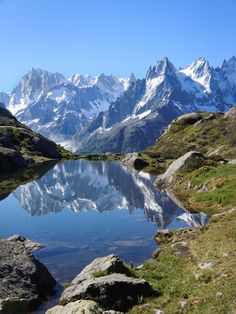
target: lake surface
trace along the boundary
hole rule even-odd
[[[81,160],[58,163],[41,178],[20,186],[0,203],[0,236],[7,237],[17,233],[45,244],[46,248],[34,254],[43,262],[58,281],[62,283],[71,280],[79,273],[81,269],[95,258],[113,253],[118,254],[124,261],[139,264],[151,256],[152,252],[157,246],[152,237],[157,230],[164,228],[175,228],[193,226],[206,223],[208,216],[204,214],[191,214],[179,207],[168,191],[156,189],[153,184],[155,178],[144,172],[131,172],[118,162],[91,162]]]

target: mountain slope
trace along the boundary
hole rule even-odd
[[[235,106],[225,113],[218,113],[202,112],[186,114],[173,121],[152,147],[149,148],[144,152],[153,158],[157,158],[176,159],[191,150],[195,150],[199,151],[205,155],[216,156],[220,156],[223,158],[231,159],[236,157],[236,106]]]
[[[23,168],[27,166],[36,162],[44,160],[51,159],[74,158],[75,156],[58,145],[51,141],[45,138],[39,134],[32,131],[27,127],[18,121],[8,110],[4,108],[0,108],[0,166],[1,172],[5,172],[17,170],[19,168]]]
[[[78,131],[87,125],[88,121],[96,115],[100,111],[108,109],[111,102],[117,99],[129,85],[129,81],[133,78],[127,79],[119,79],[115,77],[102,74],[96,77],[79,75],[74,75],[67,79],[62,74],[56,73],[52,73],[39,69],[31,69],[22,79],[11,93],[0,93],[0,99],[11,112],[22,122],[34,130],[58,142],[70,139]]]
[[[186,113],[196,111],[225,111],[232,106],[236,99],[236,86],[234,78],[236,74],[236,58],[232,57],[229,61],[224,61],[222,67],[213,69],[205,59],[201,58],[193,63],[185,69],[177,70],[170,61],[166,58],[158,62],[154,67],[150,67],[146,75],[145,79],[133,81],[128,90],[120,97],[116,101],[112,103],[107,111],[100,114],[76,135],[74,146],[77,146],[78,152],[84,153],[101,152],[125,152],[139,151],[153,144],[164,128],[175,118]]]
[[[186,113],[198,111],[225,112],[236,102],[236,58],[232,57],[228,61],[224,61],[221,67],[213,67],[203,58],[196,60],[190,65],[183,69],[177,69],[167,57],[159,61],[148,69],[146,76],[142,79],[137,79],[132,75],[127,79],[102,74],[98,76],[76,74],[67,79],[59,73],[52,73],[38,69],[33,69],[28,72],[12,92],[8,93],[0,93],[0,101],[4,102],[5,106],[12,111],[21,122],[51,139],[57,142],[69,145],[72,149],[82,153],[109,152],[124,153],[141,150],[153,144],[164,128],[175,118]]]

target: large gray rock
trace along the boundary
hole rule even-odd
[[[144,167],[148,165],[148,163],[141,158],[140,157],[138,153],[128,153],[124,159],[123,158],[122,163],[126,166],[130,168],[135,168],[136,170],[140,170],[144,168]]]
[[[110,275],[104,276],[97,278],[90,279],[83,281],[78,284],[72,284],[67,288],[66,288],[61,297],[60,301],[62,305],[78,300],[84,299],[88,299],[93,300],[97,302],[102,305],[106,309],[111,309],[124,311],[133,305],[138,303],[139,298],[145,296],[149,296],[153,293],[151,288],[149,284],[145,280],[141,279],[132,278],[122,274],[112,274]]]
[[[174,161],[168,168],[165,173],[158,176],[155,182],[155,185],[159,186],[163,186],[171,184],[175,174],[179,171],[182,167],[187,166],[191,169],[191,171],[203,165],[205,158],[200,152],[194,151],[190,151]]]
[[[83,299],[96,301],[103,307],[108,310],[112,309],[117,310],[126,310],[131,306],[138,302],[139,297],[151,295],[153,292],[150,286],[145,280],[128,277],[129,270],[118,257],[112,254],[108,256],[96,259],[90,264],[82,270],[82,271],[63,292],[61,297],[60,302],[63,305],[79,300],[83,300]]]
[[[225,113],[224,117],[227,119],[232,120],[236,120],[236,106],[233,107]]]
[[[71,302],[64,306],[58,305],[50,309],[45,313],[47,314],[104,314],[104,311],[102,307],[96,302],[89,300],[78,300],[80,301]]]
[[[34,241],[26,238],[24,236],[18,235],[13,235],[6,240],[14,242],[19,242],[23,244],[27,250],[27,251],[31,253],[31,252],[39,250],[45,247],[45,246],[40,243]]]
[[[113,273],[119,273],[128,275],[129,274],[129,270],[120,259],[119,257],[113,254],[107,256],[98,258],[93,261],[82,270],[79,274],[72,282],[73,285],[77,285],[83,281],[95,278],[96,274],[96,273],[101,272],[107,275]]]
[[[43,264],[42,264],[33,256],[27,251],[23,243],[1,239],[0,242],[0,309],[1,309],[0,313],[8,314],[24,314],[36,308],[47,295],[53,293],[53,288],[55,284],[55,280],[51,275]]]

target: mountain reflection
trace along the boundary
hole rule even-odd
[[[17,188],[13,194],[31,216],[38,216],[47,214],[51,212],[58,213],[64,208],[68,208],[74,212],[95,210],[100,212],[126,209],[131,213],[138,208],[143,209],[146,219],[153,222],[156,226],[164,228],[169,225],[175,219],[185,221],[187,225],[196,225],[206,223],[208,216],[204,214],[191,214],[180,208],[166,190],[158,190],[153,186],[154,179],[149,174],[141,172],[137,173],[131,172],[119,163],[113,162],[89,162],[82,160],[77,161],[69,161],[57,164],[41,178],[30,182]]]

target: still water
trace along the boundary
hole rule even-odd
[[[41,178],[20,186],[0,203],[0,235],[4,237],[19,234],[45,244],[46,248],[35,253],[59,282],[63,283],[74,278],[82,268],[95,258],[113,253],[118,254],[124,261],[139,264],[151,256],[152,252],[157,246],[153,239],[153,235],[158,229],[167,228],[176,228],[204,224],[208,217],[204,214],[191,214],[179,207],[168,191],[156,189],[153,184],[155,178],[144,172],[131,172],[118,162],[89,162],[80,160],[58,163]]]

